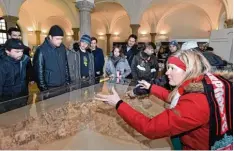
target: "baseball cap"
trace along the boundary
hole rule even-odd
[[[11,39],[7,40],[5,44],[5,48],[8,50],[13,49],[24,49],[28,47],[26,46],[25,46],[21,40],[17,39]]]
[[[169,45],[178,46],[178,45],[177,41],[174,40],[170,42]]]

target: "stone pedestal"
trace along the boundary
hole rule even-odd
[[[138,24],[131,24],[130,26],[132,30],[132,34],[134,34],[138,36],[138,30],[140,27],[140,25]]]
[[[94,4],[86,0],[82,1],[78,1],[76,4],[76,6],[79,10],[80,22],[80,36],[84,35],[85,34],[90,35],[91,31],[91,18],[90,13],[93,8],[94,8]]]
[[[40,35],[41,35],[41,31],[37,30],[36,32],[35,30],[36,40],[36,44],[37,46],[41,44]]]
[[[227,26],[227,28],[233,28],[233,19],[229,19],[225,21],[225,22]]]
[[[111,54],[110,53],[110,48],[111,50],[110,46],[111,48],[110,43],[111,34],[106,34],[107,40],[107,55]]]
[[[16,27],[17,23],[17,21],[20,19],[18,17],[12,16],[3,16],[4,20],[5,19],[7,26],[7,30],[12,27]]]
[[[151,38],[151,42],[155,43],[153,42],[155,42],[155,38],[157,34],[158,33],[150,33]]]
[[[77,28],[72,28],[73,32],[73,39],[74,41],[78,41],[79,39],[79,30],[81,29]]]

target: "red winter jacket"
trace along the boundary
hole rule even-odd
[[[179,134],[181,134],[181,140],[185,149],[190,149],[209,150],[209,114],[210,114],[208,102],[205,95],[202,93],[195,93],[191,92],[181,96],[179,99],[178,103],[175,108],[171,109],[167,109],[160,114],[151,119],[140,113],[135,110],[126,103],[121,103],[117,110],[118,114],[130,125],[143,135],[151,139],[155,139],[172,136]],[[153,85],[152,84],[151,93],[152,94],[165,101],[168,97],[169,91],[159,86]]]

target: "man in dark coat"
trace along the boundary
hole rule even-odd
[[[64,32],[63,31],[58,25],[53,25],[55,26],[52,26],[49,32],[49,36],[45,38],[45,39],[44,43],[37,48],[33,61],[34,68],[36,80],[38,86],[41,91],[44,91],[53,88],[59,87],[70,84],[69,71],[68,62],[67,60],[66,49],[62,42],[64,36]]]
[[[151,83],[154,81],[157,76],[158,70],[159,68],[156,56],[153,54],[155,49],[156,49],[156,45],[152,42],[148,42],[150,43],[146,43],[146,45],[143,51],[142,51],[137,55],[134,58],[132,62],[132,74],[134,81],[134,85],[138,84],[138,81],[143,80],[145,80]],[[149,92],[148,90],[140,88],[141,87],[136,87],[133,91],[134,95],[141,95],[148,94]]]
[[[128,39],[127,45],[123,46],[122,48],[124,52],[124,54],[126,57],[130,66],[131,66],[132,62],[132,61],[135,55],[136,56],[139,52],[139,50],[137,48],[137,36],[133,34],[129,36]],[[131,74],[127,77],[125,78],[132,79],[132,75]]]
[[[154,43],[152,42],[148,42],[150,43],[147,43],[144,50],[139,53],[139,54],[135,56],[132,62],[131,69],[132,67],[132,75],[134,80],[137,81],[141,80],[145,80],[150,82],[151,80],[156,78],[158,71],[158,63],[155,55],[153,55],[154,51],[154,50],[156,47]]]
[[[19,28],[14,27],[10,27],[12,28],[9,28],[7,32],[8,34],[8,39],[17,39],[22,40],[21,32]],[[31,51],[29,47],[25,46],[24,52],[23,53],[28,56],[30,56],[30,51]]]
[[[95,77],[99,77],[103,75],[103,69],[105,62],[103,51],[101,48],[97,47],[98,40],[94,37],[92,37],[91,40],[91,50],[94,57],[94,65],[95,73]]]
[[[124,52],[124,54],[126,57],[128,61],[130,66],[131,66],[132,61],[135,55],[138,54],[139,50],[137,48],[137,36],[133,34],[129,36],[128,40],[127,45],[123,46],[122,48]]]
[[[21,107],[25,105],[27,105],[27,97],[23,97],[28,95],[28,82],[27,77],[29,77],[26,72],[28,64],[31,63],[29,57],[25,55],[23,55],[23,51],[25,48],[24,44],[20,40],[16,39],[9,39],[5,44],[5,51],[6,53],[1,57],[0,62],[0,113],[1,113]],[[12,99],[16,99],[17,100],[12,100]]]

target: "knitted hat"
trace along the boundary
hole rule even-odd
[[[91,37],[90,36],[85,34],[85,35],[82,36],[80,40],[80,42],[84,42],[88,44],[89,46],[91,43]]]
[[[51,37],[56,36],[64,36],[64,32],[63,32],[62,28],[57,25],[55,25],[51,27],[49,33],[49,35],[53,36]]]
[[[187,50],[194,49],[198,47],[197,42],[193,41],[189,41],[187,42],[186,42],[182,45],[181,50]]]
[[[178,46],[178,45],[177,41],[174,40],[170,42],[169,45]]]

